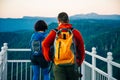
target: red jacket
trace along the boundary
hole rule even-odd
[[[85,53],[84,47],[84,43],[81,35],[79,31],[75,29],[73,31],[73,35],[75,39],[76,49],[76,61],[79,66],[81,65],[84,59]],[[52,30],[49,34],[44,40],[42,43],[43,54],[45,58],[47,61],[51,61],[50,57],[48,56],[51,54],[50,51],[50,46],[52,46],[53,45],[56,34],[56,32]],[[70,28],[68,29],[72,28],[72,25],[70,24],[60,24],[62,25],[58,26],[57,30],[58,28],[58,30],[62,28]]]

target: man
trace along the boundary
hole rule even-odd
[[[72,61],[71,64],[66,65],[68,64],[63,65],[65,64],[60,65],[59,63],[58,64],[55,58],[54,56],[54,59],[52,59],[50,55],[53,53],[50,53],[50,47],[54,45],[55,37],[56,39],[56,34],[57,34],[55,30],[52,30],[44,40],[42,43],[43,51],[44,56],[46,60],[47,62],[48,60],[48,62],[53,60],[54,63],[53,67],[54,77],[55,75],[55,80],[77,80],[75,71],[75,69],[76,65],[75,67],[76,63],[78,67],[79,66],[81,65],[84,59],[85,52],[84,47],[84,43],[81,35],[79,31],[75,29],[72,29],[72,25],[70,24],[69,23],[69,18],[67,14],[68,13],[62,12],[58,14],[58,26],[57,30],[63,29],[64,28],[71,29],[73,34],[74,40],[76,51],[75,56],[76,54],[75,60],[77,61]],[[63,61],[60,61],[64,63],[65,63],[65,62],[64,58]],[[56,54],[55,52],[54,55]],[[59,62],[61,62],[59,61],[57,61]]]

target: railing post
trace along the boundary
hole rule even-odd
[[[1,47],[0,58],[0,80],[7,80],[7,43],[4,43],[2,49]]]
[[[4,43],[3,45],[4,49],[4,53],[5,57],[4,55],[5,59],[5,66],[4,64],[5,70],[5,74],[4,72],[5,76],[5,80],[7,80],[7,55],[8,43]]]
[[[0,50],[0,80],[2,80],[2,62],[3,64],[2,57],[2,52]]]
[[[85,66],[84,61],[81,66],[81,70],[82,76],[81,80],[85,80]],[[86,48],[84,44],[84,48],[86,51],[85,47]]]
[[[81,72],[83,76],[82,76],[81,80],[85,80],[85,65],[86,64],[82,63],[81,68]]]
[[[3,75],[4,71],[4,47],[1,47],[0,58],[0,80],[5,80],[3,79],[4,77],[4,73]]]
[[[96,74],[95,70],[96,66],[96,60],[95,56],[97,52],[96,53],[96,48],[94,46],[92,49],[92,80],[96,80]]]
[[[108,80],[111,80],[112,74],[112,66],[110,62],[113,60],[112,54],[113,53],[109,52],[107,54],[107,61],[108,59],[107,66],[108,71],[107,69],[108,75]]]

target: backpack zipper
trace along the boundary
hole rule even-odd
[[[58,60],[60,58],[60,54],[61,42],[59,42],[58,53]]]

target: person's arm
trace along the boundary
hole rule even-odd
[[[74,37],[76,46],[76,61],[79,67],[81,65],[83,61],[85,56],[84,43],[82,36],[78,30],[73,30]]]
[[[56,33],[56,32],[52,30],[44,40],[43,39],[42,46],[43,54],[46,60],[47,61],[51,61],[50,55],[51,55],[50,51],[50,47],[53,45]]]

